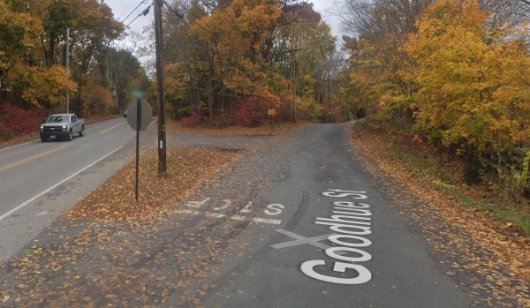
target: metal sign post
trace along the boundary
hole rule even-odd
[[[144,98],[145,96],[145,92],[133,91],[132,95],[137,99],[131,103],[127,109],[127,121],[131,127],[136,130],[136,175],[135,194],[135,198],[138,202],[139,180],[139,169],[140,153],[139,149],[140,145],[139,143],[140,139],[140,131],[144,131],[147,127],[151,121],[152,117],[152,109],[151,107]]]
[[[135,194],[135,198],[137,202],[138,200],[138,192],[139,172],[139,142],[140,138],[141,118],[141,113],[142,115],[141,109],[142,105],[140,99],[137,99],[137,113],[136,118],[137,122],[136,129],[136,179]]]
[[[273,117],[276,113],[276,110],[272,108],[272,106],[271,107],[268,111],[269,116],[270,114],[271,124],[271,129],[273,129]],[[270,104],[272,105],[272,103]]]

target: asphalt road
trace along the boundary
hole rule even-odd
[[[17,228],[1,229],[5,235],[10,234],[14,235],[0,238],[0,258],[9,257],[21,244],[25,244],[36,231],[31,232],[30,236],[19,237],[14,234],[24,233],[20,228],[41,230],[43,217],[33,215],[25,217],[25,208],[35,204],[35,199],[78,172],[129,142],[135,134],[123,118],[87,125],[84,137],[75,136],[72,141],[54,141],[42,142],[38,140],[11,147],[0,149],[0,227],[4,227],[15,219],[27,218],[20,222]],[[42,209],[37,215],[47,209]]]
[[[455,278],[444,273],[448,269],[438,262],[436,254],[420,230],[393,208],[392,196],[379,185],[352,154],[346,125],[314,125],[290,134],[272,137],[221,137],[168,135],[168,145],[219,147],[243,151],[244,157],[199,187],[185,200],[168,200],[168,211],[155,220],[128,222],[56,221],[39,234],[0,270],[0,292],[11,295],[4,305],[99,307],[106,306],[138,307],[143,306],[170,307],[187,306],[224,307],[469,307],[473,301],[462,284],[466,277]],[[126,138],[133,133],[116,129],[115,136],[89,138],[102,128],[87,132],[86,141],[96,144],[98,138],[105,138],[105,151],[94,150],[93,160],[120,146],[113,140]],[[36,164],[35,168],[45,175],[66,166],[61,161],[49,168]],[[39,265],[38,272],[28,270],[28,262]],[[46,145],[44,151],[59,147],[65,143]],[[74,146],[50,154],[57,155],[62,151],[79,151]],[[4,210],[22,200],[13,199]],[[119,156],[127,147],[108,158]],[[59,199],[73,201],[57,193]],[[32,193],[46,188],[42,185]],[[79,163],[71,172],[84,165]]]
[[[38,140],[22,145],[0,150],[0,196],[0,215],[3,215],[22,203],[84,167],[123,145],[134,136],[134,132],[126,123],[125,119],[118,119],[87,126],[85,137],[76,137],[71,141],[54,141],[42,142]]]

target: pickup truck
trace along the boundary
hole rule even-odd
[[[49,117],[40,127],[40,137],[43,143],[50,139],[66,139],[70,141],[73,139],[73,135],[77,133],[80,137],[84,136],[85,130],[85,124],[84,119],[78,117],[74,114],[54,114]]]

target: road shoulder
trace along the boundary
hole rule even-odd
[[[384,155],[374,155],[374,153],[388,153],[391,149],[383,148],[373,141],[375,137],[362,134],[355,126],[350,126],[352,150],[381,185],[395,197],[395,207],[398,214],[405,217],[414,224],[419,226],[433,249],[432,257],[445,267],[446,274],[453,277],[464,287],[469,289],[470,295],[479,298],[478,305],[503,306],[501,305],[530,306],[530,247],[527,239],[522,236],[509,236],[495,227],[499,223],[486,213],[464,205],[447,192],[437,189],[433,181],[421,176],[399,161],[389,159]]]

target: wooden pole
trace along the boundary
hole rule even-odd
[[[154,0],[155,31],[156,55],[156,67],[158,102],[157,114],[158,118],[158,173],[162,174],[167,172],[166,155],[166,138],[165,115],[165,109],[164,105],[165,101],[164,80],[164,45],[163,41],[162,18],[161,10],[164,3],[164,0]]]
[[[69,70],[69,27],[67,27],[66,30],[66,57],[65,61],[66,67],[66,78],[69,79],[68,68]],[[66,92],[66,112],[68,115],[69,111],[69,90],[67,87]]]
[[[296,118],[296,50],[294,50],[294,72],[293,79],[294,97],[294,123],[296,124],[297,119]]]

